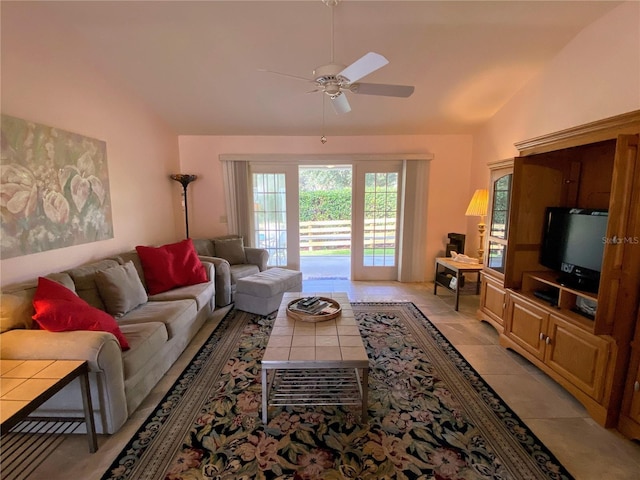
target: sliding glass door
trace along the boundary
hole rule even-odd
[[[405,164],[402,160],[379,161],[354,160],[348,163],[344,160],[340,169],[351,173],[352,195],[350,221],[348,212],[346,218],[305,218],[305,230],[301,231],[300,208],[300,167],[309,172],[324,172],[323,176],[328,176],[329,167],[325,164],[294,162],[283,163],[251,162],[249,167],[252,197],[249,203],[253,243],[270,251],[269,265],[301,270],[301,247],[307,248],[305,255],[322,253],[319,249],[330,246],[335,250],[344,245],[343,249],[349,257],[345,257],[345,263],[350,263],[350,275],[343,276],[355,280],[396,280],[401,277],[400,269],[407,278],[415,278],[414,269],[420,276],[423,262],[417,251],[422,249],[421,243],[403,245],[401,235],[401,218],[401,203],[414,219],[409,224],[410,239],[419,239],[421,218],[416,217],[416,199],[421,197],[415,185],[409,189],[415,199],[403,199],[403,184]],[[336,269],[326,262],[321,266],[325,270],[317,278],[336,277]],[[318,228],[325,228],[318,235],[307,223],[319,220]],[[313,181],[319,182],[321,176],[317,174]],[[316,190],[327,190],[330,186],[326,185]],[[334,226],[325,229],[327,221]],[[344,229],[337,224],[341,222],[345,222]],[[417,184],[416,178],[409,185]],[[332,206],[332,210],[340,210]]]
[[[300,225],[300,257],[303,279],[351,279],[352,185],[352,165],[300,165],[299,171]]]
[[[277,266],[295,269],[299,268],[300,260],[298,246],[299,242],[298,199],[297,186],[298,182],[297,167],[293,167],[278,165],[258,164],[251,166],[251,179],[253,200],[251,204],[252,226],[255,245],[261,248],[266,248],[269,252],[268,266],[273,267]]]
[[[374,163],[359,163],[355,165],[353,232],[352,271],[354,280],[396,280],[398,275],[398,264],[399,200],[401,196],[401,182],[402,162],[376,162]]]

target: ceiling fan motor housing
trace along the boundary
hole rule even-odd
[[[314,82],[323,89],[324,93],[325,93],[333,98],[334,97],[341,94],[341,88],[349,83],[349,80],[339,75],[338,74],[345,69],[345,65],[335,64],[328,64],[316,68],[313,72],[314,78]]]

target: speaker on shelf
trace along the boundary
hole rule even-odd
[[[457,233],[448,233],[449,242],[446,246],[446,257],[452,257],[451,252],[454,251],[458,253],[463,254],[465,245],[465,235]]]

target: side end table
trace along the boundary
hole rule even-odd
[[[461,280],[464,273],[473,272],[477,273],[476,292],[475,292],[477,296],[480,292],[480,274],[483,269],[483,264],[479,263],[467,263],[454,261],[452,258],[446,257],[438,257],[435,261],[434,288],[434,295],[437,295],[437,287],[439,285],[455,292],[455,311],[458,311]],[[438,280],[438,275],[440,267],[453,271],[456,275],[456,287],[452,288]]]
[[[1,433],[3,437],[21,422],[28,419],[30,414],[72,381],[78,378],[80,382],[83,404],[84,415],[90,452],[95,453],[98,448],[88,376],[88,365],[87,361],[71,360],[0,360],[0,411]],[[58,422],[81,421],[82,417],[48,417],[44,418],[38,417],[37,421],[48,422]],[[5,467],[5,460],[11,462],[3,458],[3,471]]]

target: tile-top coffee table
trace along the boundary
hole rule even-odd
[[[360,405],[363,423],[367,421],[368,378],[369,362],[347,293],[307,293],[289,292],[284,294],[262,361],[262,418],[264,423],[268,422],[268,406]],[[293,319],[287,316],[286,307],[292,301],[303,296],[320,296],[335,299],[343,309],[341,315],[335,319],[312,323]]]

